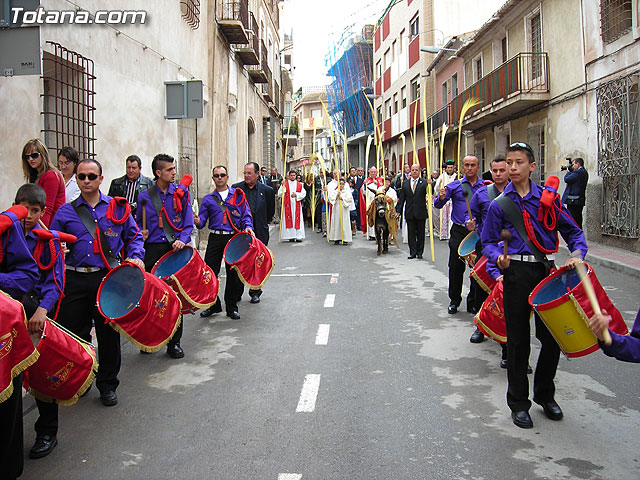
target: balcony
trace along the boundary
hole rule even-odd
[[[263,83],[262,88],[262,92],[264,100],[269,104],[273,103],[274,98],[273,87],[272,74],[270,68],[266,65],[264,66],[265,74],[267,78],[267,82]]]
[[[250,28],[247,32],[248,40],[248,44],[237,44],[233,45],[234,51],[236,55],[242,63],[244,65],[260,65],[260,60],[259,56],[260,50],[260,41],[258,35],[258,25],[252,12],[249,12],[249,22]]]
[[[282,124],[282,140],[289,146],[296,146],[298,138],[298,126],[297,119],[294,117],[290,119],[289,117],[284,117]]]
[[[265,45],[263,41],[260,41],[261,60],[259,64],[255,65],[247,65],[247,71],[254,83],[267,83],[271,77],[270,73],[271,73],[267,63],[267,50]],[[268,71],[269,77],[266,76]]]
[[[239,44],[243,45],[249,43],[247,31],[249,27],[248,0],[220,0],[217,5],[216,16],[218,24],[223,34],[230,44]]]
[[[440,128],[444,122],[452,126],[458,123],[462,106],[467,99],[474,97],[483,100],[481,104],[469,110],[465,119],[465,129],[475,130],[549,100],[548,58],[547,53],[519,53],[476,82],[452,99],[450,103],[430,116],[427,120],[427,124],[432,123],[434,131]]]

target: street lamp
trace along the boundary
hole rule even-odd
[[[458,50],[449,48],[432,46],[422,46],[424,47],[420,47],[420,51],[426,52],[428,53],[437,54],[441,52],[442,51],[455,52]]]

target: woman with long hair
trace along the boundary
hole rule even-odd
[[[77,165],[79,161],[79,154],[73,147],[67,146],[61,149],[58,154],[58,167],[63,176],[65,183],[66,202],[68,203],[74,200],[79,196],[81,192],[76,179],[75,173]]]
[[[31,139],[24,146],[22,152],[22,162],[24,175],[27,182],[31,183],[35,183],[43,188],[46,194],[46,208],[44,214],[40,220],[48,227],[53,217],[60,206],[65,203],[65,183],[61,173],[53,166],[46,146],[38,139]]]

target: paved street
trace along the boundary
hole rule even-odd
[[[308,240],[301,244],[277,243],[277,232],[271,235],[276,264],[259,305],[250,305],[246,293],[240,306],[241,319],[186,317],[182,344],[187,354],[183,360],[172,360],[162,352],[144,356],[124,340],[119,405],[108,409],[101,405],[95,388],[74,406],[61,409],[59,444],[50,456],[40,460],[25,460],[24,479],[147,479],[151,478],[296,480],[359,479],[538,479],[628,479],[640,477],[640,456],[636,445],[640,422],[637,366],[614,361],[597,352],[582,359],[560,359],[556,398],[566,414],[561,422],[548,421],[539,406],[532,407],[533,430],[522,430],[512,425],[505,399],[506,371],[499,368],[499,346],[491,340],[475,346],[467,340],[473,331],[471,314],[447,315],[447,243],[436,241],[436,260],[407,260],[407,246],[391,247],[389,255],[376,257],[374,243],[363,241],[360,233],[351,247],[327,245],[326,239],[307,231]],[[595,272],[630,326],[636,314],[640,288],[637,278],[598,266]],[[33,409],[25,417],[25,457],[34,440],[33,426],[38,412]],[[532,366],[538,353],[534,347]]]

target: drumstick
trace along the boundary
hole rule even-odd
[[[575,266],[577,272],[582,283],[593,310],[596,315],[601,315],[601,309],[595,293],[593,285],[589,277],[584,263],[580,257],[579,259],[580,251],[572,252],[572,258],[578,258],[579,262]],[[605,328],[602,332],[603,341],[607,346],[611,345],[612,341],[608,328]]]
[[[505,258],[507,257],[508,253],[508,242],[510,242],[512,238],[512,233],[506,228],[501,231],[500,238],[503,242],[504,246],[503,247],[503,253]]]
[[[146,214],[146,200],[142,199],[141,198],[142,216],[142,229],[145,230],[146,230],[146,225],[147,221]]]

